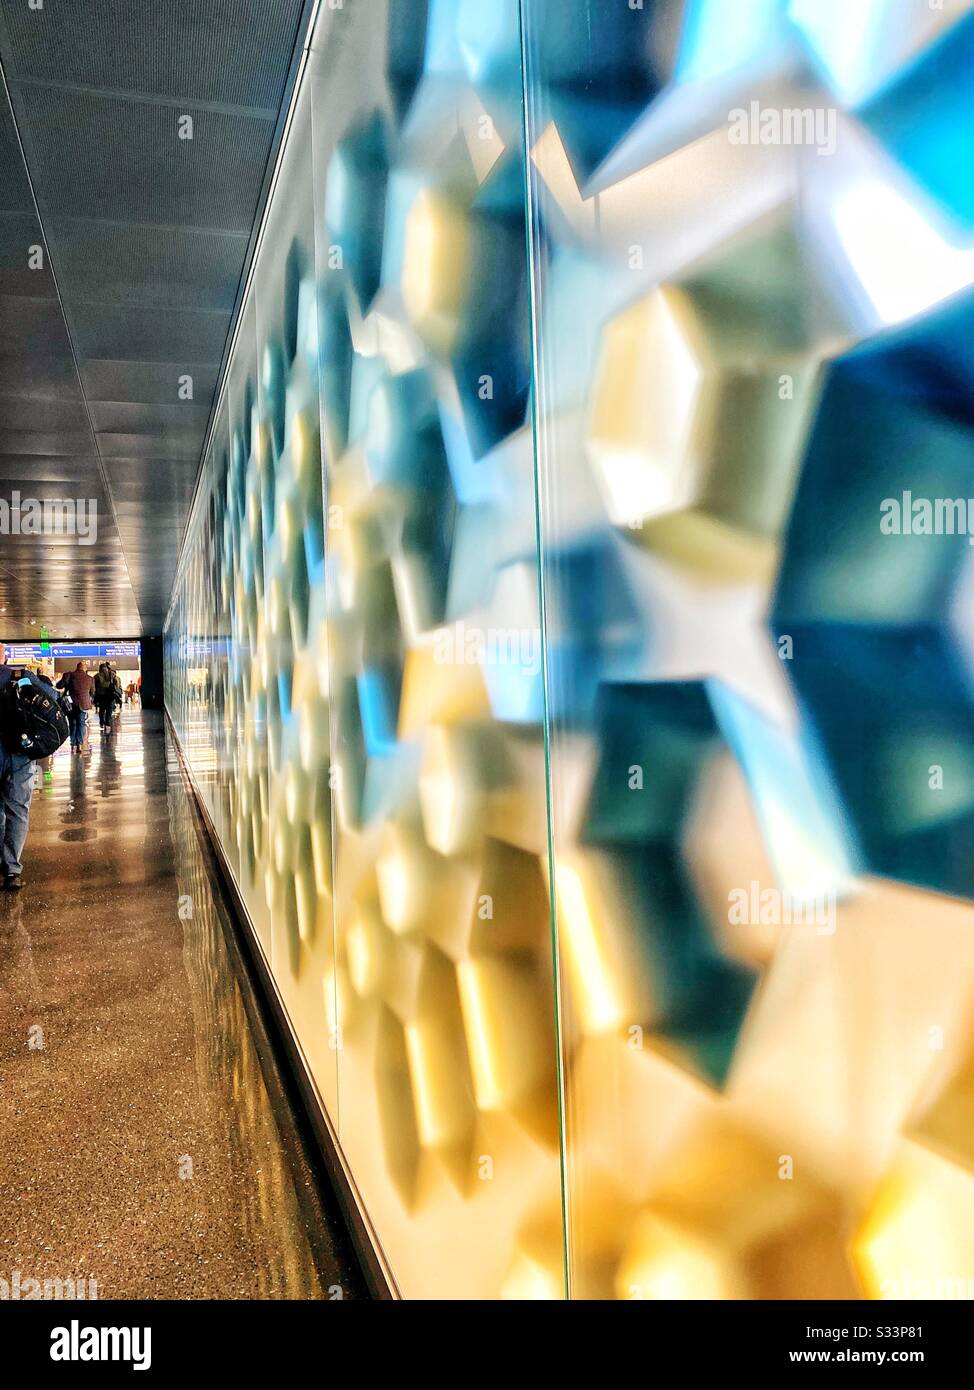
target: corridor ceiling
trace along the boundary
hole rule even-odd
[[[310,0],[42,0],[0,0],[0,574],[0,638],[35,638],[46,625],[52,637],[127,636],[160,633],[225,349],[274,160],[311,8]],[[81,546],[76,535],[14,535],[17,494],[24,515],[28,499],[93,500],[97,507],[97,540]]]

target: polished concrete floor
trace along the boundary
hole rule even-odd
[[[316,1176],[315,1158],[280,1091],[285,1084],[255,1013],[254,995],[228,944],[226,914],[161,715],[127,710],[111,737],[91,731],[88,751],[78,757],[65,747],[37,774],[22,893],[0,896],[0,1281],[96,1279],[99,1298],[353,1298],[365,1294],[328,1193]]]

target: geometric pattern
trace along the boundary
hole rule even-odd
[[[398,1289],[407,1297],[810,1298],[951,1296],[936,1281],[967,1279],[974,1250],[972,833],[974,776],[969,555],[963,534],[890,534],[879,526],[887,498],[973,495],[969,185],[941,155],[929,70],[949,84],[971,79],[969,8],[864,0],[856,34],[832,0],[739,0],[733,23],[717,0],[599,12],[599,43],[589,43],[586,2],[391,2],[324,13],[309,58],[167,629],[169,707],[366,1213]],[[958,116],[949,139],[969,159],[974,131]]]

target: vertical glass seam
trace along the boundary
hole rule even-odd
[[[558,1112],[562,1231],[564,1254],[563,1275],[565,1298],[570,1301],[572,1285],[568,1184],[568,1165],[561,992],[561,972],[556,909],[552,779],[550,748],[549,688],[544,571],[544,528],[542,518],[542,471],[540,465],[540,441],[543,431],[543,420],[540,408],[540,378],[537,368],[540,358],[537,272],[540,244],[531,189],[528,97],[526,0],[518,0],[518,20],[520,44],[522,129],[527,270],[529,287],[531,407],[534,473],[535,520],[541,649],[542,711],[548,866],[549,916],[553,974],[556,1082]]]

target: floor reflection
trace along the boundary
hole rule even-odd
[[[364,1296],[360,1277],[316,1185],[310,1157],[280,1096],[274,1060],[258,1043],[248,1020],[249,984],[234,973],[222,916],[183,780],[158,714],[133,710],[110,735],[95,730],[82,754],[65,749],[38,767],[22,894],[0,894],[0,1196],[0,1278],[97,1279],[102,1298],[350,1298]]]

